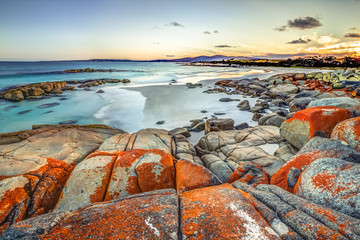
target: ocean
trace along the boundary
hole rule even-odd
[[[4,100],[0,100],[0,129],[1,133],[30,129],[36,124],[57,124],[64,121],[75,121],[79,124],[105,124],[122,129],[129,132],[134,132],[144,128],[164,128],[169,130],[176,127],[188,126],[191,119],[202,118],[209,118],[215,113],[224,113],[223,117],[234,118],[236,123],[245,122],[251,122],[251,114],[247,112],[241,112],[236,107],[237,101],[227,103],[219,102],[220,97],[230,97],[225,94],[207,94],[202,92],[213,86],[214,81],[223,79],[260,78],[265,78],[277,73],[294,72],[294,69],[248,67],[248,68],[210,67],[184,66],[176,63],[124,62],[92,62],[88,61],[80,62],[53,62],[0,62],[0,89],[5,89],[11,86],[50,81],[83,80],[107,78],[130,79],[131,83],[126,84],[122,83],[108,84],[92,87],[90,92],[79,89],[75,91],[65,91],[61,95],[34,101],[11,102]],[[79,69],[81,68],[108,69],[115,69],[120,71],[116,72],[64,73],[65,69]],[[194,83],[203,82],[203,88],[187,89],[185,83],[189,82]],[[241,100],[245,97],[240,95],[230,96]],[[313,70],[300,69],[299,72],[308,72]],[[166,121],[163,125],[156,124],[157,121]],[[102,88],[105,93],[95,93]],[[254,105],[256,100],[247,98]],[[51,107],[44,108],[44,103]],[[170,82],[176,79],[176,83]]]

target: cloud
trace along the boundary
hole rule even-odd
[[[323,25],[319,20],[319,19],[311,17],[307,16],[309,17],[302,18],[300,17],[298,18],[293,20],[289,20],[287,25],[288,25],[289,28],[294,28],[301,29],[301,30],[314,28],[319,27]]]
[[[288,42],[287,44],[306,44],[312,41],[310,39],[306,39],[300,38],[299,39]]]
[[[175,55],[166,55],[166,57],[175,57]]]
[[[360,29],[356,27],[352,27],[348,29],[354,31],[356,30],[358,30]]]
[[[280,27],[274,28],[274,30],[282,32],[286,30],[287,26],[285,25]]]
[[[214,47],[219,48],[235,48],[235,46],[225,45],[217,45]]]
[[[179,27],[183,27],[184,29],[185,26],[177,22],[171,22],[166,26]]]
[[[344,37],[349,38],[360,38],[360,33],[347,33],[347,35],[346,33]]]
[[[328,54],[343,54],[356,52],[360,52],[360,41],[349,41],[351,42],[346,42],[334,44],[318,47],[312,47],[305,49],[305,52],[313,53]]]
[[[325,36],[315,37],[314,41],[315,40],[318,43],[324,45],[329,45],[337,43],[340,40],[336,38],[335,38],[330,35],[329,36]]]
[[[156,45],[161,43],[159,42],[153,42],[153,44],[157,44]]]
[[[203,33],[207,35],[209,35],[213,33],[216,34],[220,33],[219,32],[218,30],[215,30],[211,32],[209,31],[204,31]]]
[[[288,28],[293,28],[302,30],[315,28],[324,25],[318,20],[320,19],[308,16],[304,18],[300,17],[293,20],[288,20],[287,25],[285,25],[278,27],[274,28],[274,30],[279,31],[281,32],[286,30]]]

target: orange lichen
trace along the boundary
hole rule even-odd
[[[350,146],[354,148],[355,150],[360,151],[360,117],[355,117],[357,118],[352,118],[344,121],[338,124],[334,129],[331,135],[331,139],[336,139],[342,141],[348,142]]]
[[[178,192],[179,193],[197,188],[205,187],[213,185],[212,184],[210,174],[205,168],[201,166],[185,160],[181,160],[176,163],[175,168],[176,166],[176,188]]]
[[[324,150],[322,151],[314,151],[302,154],[296,157],[292,160],[288,162],[284,165],[271,177],[270,184],[279,186],[283,189],[293,193],[293,188],[288,187],[288,174],[291,168],[294,167],[298,169],[300,169],[304,166],[308,165],[317,159],[320,158],[328,156],[330,153]]]
[[[238,167],[229,178],[228,183],[232,183],[236,181],[240,181],[246,183],[247,183],[255,187],[260,184],[269,184],[270,180],[270,176],[264,171],[260,165],[253,163],[243,163],[238,166]],[[256,169],[258,170],[257,174],[255,171],[249,171],[252,169]]]

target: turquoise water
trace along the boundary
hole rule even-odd
[[[276,73],[290,71],[285,69],[204,67],[184,66],[174,63],[115,62],[14,62],[10,63],[0,62],[0,89],[23,84],[51,81],[78,80],[109,78],[130,79],[132,83],[126,84],[120,83],[103,85],[96,87],[91,87],[92,91],[85,91],[81,89],[74,91],[66,91],[62,95],[35,101],[10,102],[0,99],[0,132],[9,132],[27,129],[31,129],[33,124],[58,124],[59,122],[73,120],[80,124],[105,124],[122,129],[129,132],[134,132],[144,128],[152,127],[169,129],[189,125],[189,120],[197,118],[209,117],[216,112],[225,112],[225,117],[232,117],[237,123],[246,121],[250,122],[251,114],[246,112],[240,112],[236,107],[237,102],[225,103],[217,101],[222,97],[229,97],[225,94],[205,94],[201,92],[213,86],[213,81],[204,81],[204,88],[188,89],[183,85],[187,82],[195,83],[202,80],[254,77],[264,78]],[[121,72],[67,73],[62,72],[67,69],[82,68],[88,67],[98,69],[114,69],[121,70]],[[164,125],[157,125],[156,122],[162,120],[166,121]],[[100,89],[104,90],[103,95],[95,92]],[[176,84],[169,85],[171,80],[177,80]],[[49,104],[52,106],[44,109],[44,104]],[[255,104],[255,99],[251,99],[251,103]],[[202,109],[209,113],[201,113]],[[242,98],[240,95],[235,98]]]

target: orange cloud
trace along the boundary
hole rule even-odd
[[[310,53],[329,54],[339,54],[356,53],[360,53],[360,41],[349,41],[351,42],[346,42],[334,44],[327,45],[319,47],[310,47],[305,49],[305,52]]]

